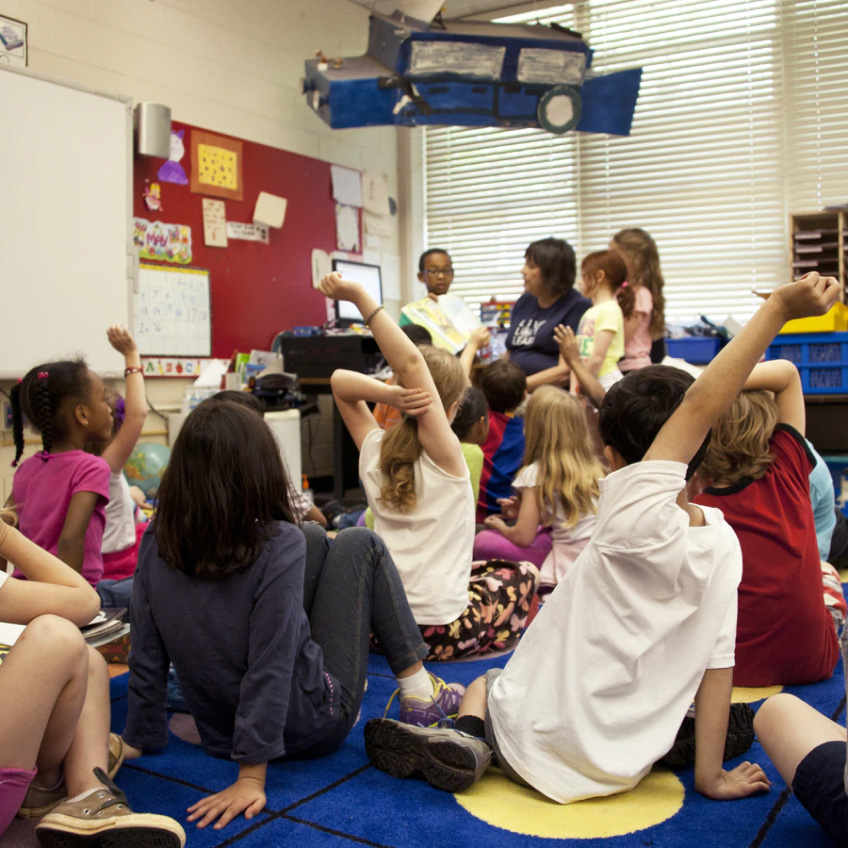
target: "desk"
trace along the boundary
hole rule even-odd
[[[848,395],[844,394],[837,395],[833,394],[809,395],[804,396],[806,412],[806,436],[820,453],[848,453]]]

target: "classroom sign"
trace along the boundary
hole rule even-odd
[[[186,265],[191,263],[192,255],[191,228],[185,225],[166,223],[159,221],[151,222],[142,218],[134,218],[134,226],[133,241],[139,252],[139,259],[155,260]]]

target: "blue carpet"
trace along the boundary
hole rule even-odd
[[[658,768],[642,784],[656,779],[656,791],[633,793],[565,807],[548,802],[535,793],[509,783],[494,769],[471,792],[459,797],[434,790],[421,780],[396,781],[368,765],[361,728],[367,719],[381,715],[395,685],[385,660],[372,654],[361,720],[335,755],[318,760],[271,764],[267,775],[267,810],[249,823],[242,817],[221,830],[198,830],[185,821],[185,809],[196,800],[231,783],[237,773],[235,764],[206,756],[202,749],[173,735],[167,751],[126,763],[116,779],[136,809],[167,814],[184,822],[190,847],[235,845],[251,848],[291,845],[340,848],[357,844],[386,848],[532,848],[577,848],[689,848],[693,846],[721,846],[728,848],[827,848],[829,842],[787,789],[757,743],[745,758],[761,763],[774,783],[770,793],[745,800],[721,803],[707,800],[694,791],[692,768],[671,775]],[[784,688],[844,724],[845,692],[840,664],[831,680],[810,686]],[[446,680],[467,684],[491,667],[503,666],[505,658],[441,664],[434,669]],[[125,722],[127,675],[112,679],[113,730],[120,732]],[[598,836],[610,829],[618,835]]]

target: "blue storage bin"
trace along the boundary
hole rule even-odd
[[[717,337],[686,337],[666,340],[669,356],[682,359],[691,364],[705,364],[710,362],[723,346],[724,340]]]
[[[801,375],[803,389],[805,394],[848,394],[848,332],[813,333],[779,335],[769,347],[766,354],[766,360],[786,359],[794,363],[798,368]]]

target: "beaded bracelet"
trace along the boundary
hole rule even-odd
[[[367,318],[364,319],[364,325],[368,326],[370,322],[378,313],[384,309],[384,305],[379,305],[369,314]]]
[[[127,367],[124,371],[124,376],[126,377],[132,374],[136,373],[143,374],[143,367]]]

